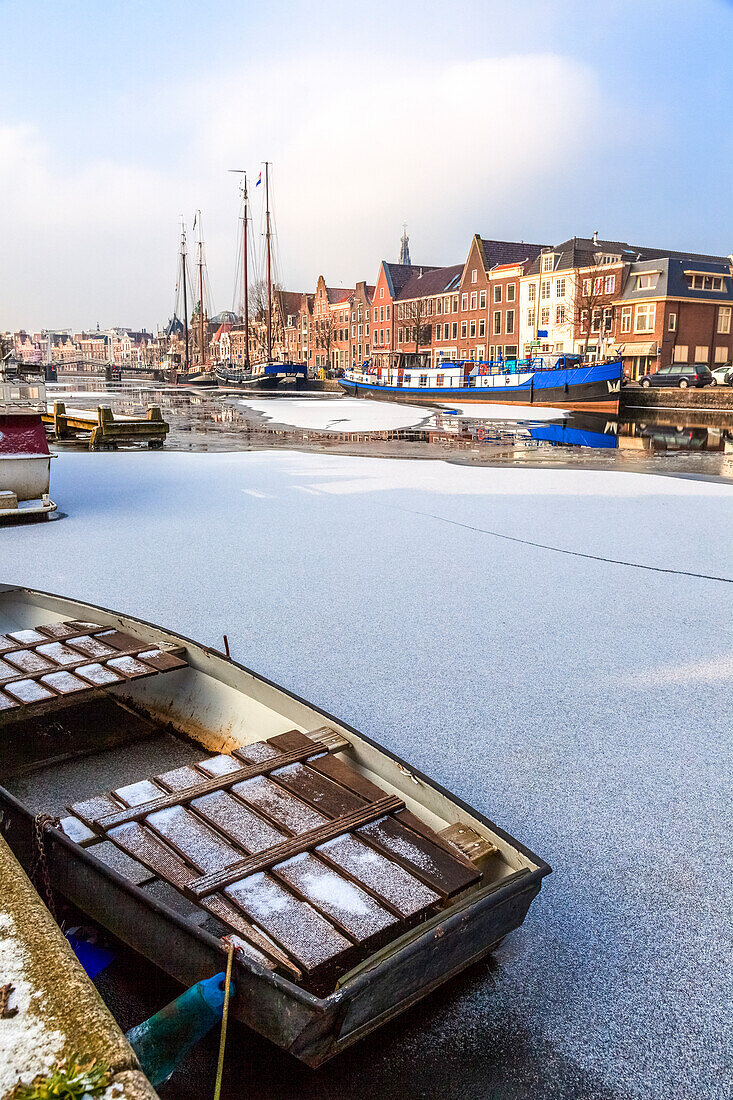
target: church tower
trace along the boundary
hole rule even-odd
[[[406,231],[406,223],[403,223],[403,233],[401,241],[399,260],[399,265],[411,265],[409,246],[409,238]]]

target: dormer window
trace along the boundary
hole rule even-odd
[[[648,272],[637,275],[636,290],[638,291],[655,289],[657,285],[659,274],[658,272]]]
[[[554,254],[544,254],[542,260],[542,272],[551,272],[554,267]]]

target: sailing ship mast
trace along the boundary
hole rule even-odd
[[[184,326],[185,338],[185,371],[189,372],[189,336],[188,321],[187,298],[186,250],[186,237],[185,224],[182,219],[181,253],[182,273],[183,297]]]
[[[266,236],[267,258],[267,293],[268,299],[267,322],[267,363],[272,362],[272,273],[271,250],[271,229],[269,199],[269,170],[270,162],[265,162],[265,183],[266,205]]]
[[[203,312],[204,308],[203,297],[203,248],[201,218],[201,213],[198,209],[196,216],[198,220],[199,233],[198,244],[199,294],[200,292],[199,305],[199,323],[201,366],[202,370],[206,370],[206,356],[204,340],[204,316]]]
[[[243,197],[243,269],[244,291],[244,315],[245,337],[245,370],[250,371],[249,340],[249,311],[248,288],[248,202],[247,176],[244,172]]]

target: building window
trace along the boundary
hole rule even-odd
[[[457,322],[453,322],[451,327],[452,335],[452,339],[457,339],[457,336],[458,326]]]
[[[461,310],[465,312],[468,308],[468,294],[464,293],[461,297]]]
[[[386,310],[386,320],[390,320],[391,309],[390,305],[387,305]]]
[[[615,292],[615,275],[611,275],[605,277],[605,294],[611,294]]]
[[[550,306],[545,306],[541,308],[540,317],[541,315],[541,324],[544,326],[549,324],[550,318]]]
[[[384,298],[384,287],[380,287],[380,299]]]
[[[467,322],[462,320],[461,325],[461,339],[465,339],[467,335]]]
[[[564,324],[566,319],[565,314],[565,304],[559,304],[556,306],[555,319],[555,323],[558,325]]]
[[[636,306],[635,333],[649,332],[653,331],[655,316],[655,303],[643,303]]]
[[[436,300],[436,314],[441,315],[442,313],[443,301],[441,297]]]
[[[479,308],[483,310],[486,308],[486,291],[482,290],[479,295]]]
[[[677,316],[675,312],[670,312],[668,318],[668,331],[672,332],[676,331]]]
[[[631,333],[632,306],[627,306],[622,308],[621,321],[621,333]]]
[[[528,302],[533,303],[536,299],[536,284],[530,283],[528,286]]]
[[[477,271],[475,268],[472,272],[472,276],[471,280],[473,284],[477,282]]]
[[[584,278],[582,282],[582,295],[586,297],[591,293],[591,278]]]
[[[658,281],[658,273],[656,272],[637,274],[636,286],[636,290],[655,289]]]
[[[718,319],[717,332],[720,334],[729,334],[731,330],[731,306],[720,306],[718,314]]]
[[[580,318],[580,331],[584,333],[587,331],[588,317],[588,310],[582,310]]]
[[[556,279],[556,297],[564,297],[565,293],[566,281],[564,277]]]
[[[550,298],[551,294],[551,280],[543,280],[541,284],[540,295],[541,299]]]
[[[695,351],[695,363],[705,363],[707,364],[709,356],[709,350],[708,346],[696,346]]]
[[[497,335],[501,334],[501,312],[496,310],[493,314],[493,334]]]
[[[517,359],[517,350],[518,350],[516,345],[506,345],[504,350],[505,358],[508,359]]]
[[[603,292],[603,285],[604,281],[602,276],[595,278],[594,283],[594,292],[597,296]]]
[[[470,299],[470,306],[471,310],[475,310],[477,307],[477,293],[472,291]]]
[[[535,325],[535,309],[531,308],[527,310],[527,324],[528,328],[533,329]]]
[[[601,320],[601,316],[602,312],[599,308],[594,308],[592,312],[592,318],[591,329],[592,333],[598,333],[600,330]]]
[[[515,301],[516,288],[516,284],[512,283],[507,285],[506,290],[506,301],[511,302]]]
[[[729,358],[729,353],[727,347],[723,346],[716,346],[715,351],[715,362],[719,364],[725,364]]]
[[[542,272],[549,272],[553,270],[554,262],[554,256],[551,254],[543,256],[542,267]]]
[[[484,338],[485,334],[485,320],[480,318],[479,323],[479,336]]]
[[[476,337],[476,321],[472,320],[470,323],[470,336],[472,339]]]
[[[457,294],[452,297],[452,311],[457,313],[458,309],[458,296]]]
[[[499,304],[502,300],[502,289],[501,285],[496,285],[494,288],[494,302]]]
[[[506,318],[505,320],[506,326],[505,330],[506,334],[514,334],[514,320],[515,314],[514,310],[508,310],[506,313]]]

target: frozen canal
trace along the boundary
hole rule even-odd
[[[52,494],[67,517],[49,524],[2,530],[3,577],[125,610],[217,646],[226,631],[236,658],[356,726],[408,759],[519,838],[554,867],[522,930],[505,940],[492,963],[473,970],[314,1075],[242,1029],[230,1033],[223,1096],[268,1098],[575,1098],[721,1098],[729,1096],[730,985],[724,924],[730,889],[730,793],[726,785],[733,702],[732,599],[733,485],[720,482],[607,471],[468,467],[442,463],[262,451],[236,454],[62,454],[52,465]],[[123,956],[98,982],[125,1027],[157,1009],[176,989]],[[213,1034],[160,1093],[165,1098],[209,1097],[213,1087],[218,1038]]]

